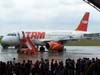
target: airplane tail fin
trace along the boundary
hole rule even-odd
[[[86,12],[81,21],[77,28],[74,30],[79,31],[87,31],[88,25],[89,16],[89,12]]]

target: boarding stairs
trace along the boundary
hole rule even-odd
[[[38,50],[35,45],[32,41],[33,40],[28,37],[25,37],[25,36],[19,40],[21,40],[20,48],[19,46],[18,53],[33,54],[37,54],[38,52]],[[22,47],[25,46],[25,48]]]

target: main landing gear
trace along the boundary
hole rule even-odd
[[[45,52],[45,49],[42,45],[40,48],[40,52]]]

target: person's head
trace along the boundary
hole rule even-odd
[[[13,58],[13,60],[16,60],[16,58]]]

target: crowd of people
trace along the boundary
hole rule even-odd
[[[4,62],[0,61],[0,75],[100,75],[100,59],[96,58],[88,59],[90,58],[84,58],[80,59],[80,58],[75,61],[71,59],[66,59],[64,63],[64,61],[60,61],[53,59],[52,60],[40,58],[42,59],[38,60],[34,63],[33,64],[32,60],[23,60],[23,62],[17,62],[15,58],[11,61]]]

